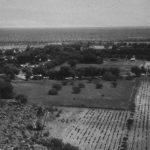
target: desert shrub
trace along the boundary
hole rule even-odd
[[[14,147],[13,150],[19,150],[19,147]]]
[[[125,137],[124,136],[123,141],[127,141],[128,139],[129,138]]]
[[[116,75],[112,74],[112,73],[108,71],[104,73],[103,78],[104,80],[109,81],[116,81],[117,79]]]
[[[20,94],[15,97],[16,101],[20,104],[26,104],[27,102],[27,97],[25,95],[21,94]]]
[[[60,88],[62,88],[60,84],[56,83],[55,82],[52,86],[52,88],[57,90],[58,91],[62,89]]]
[[[49,106],[47,106],[46,109],[48,112],[53,113],[55,111],[53,107]]]
[[[115,82],[111,82],[112,87],[116,88],[118,83],[114,81]]]
[[[73,93],[76,94],[80,93],[80,91],[81,91],[79,87],[72,87]]]
[[[51,140],[51,145],[52,149],[57,148],[62,149],[63,145],[63,144],[62,140],[56,139],[58,138],[54,138],[52,139]]]
[[[49,132],[47,131],[48,132],[44,132],[43,135],[44,137],[48,137],[49,136]]]
[[[33,130],[33,126],[30,124],[29,124],[26,126],[27,130]]]
[[[66,86],[67,85],[67,81],[65,79],[63,82],[62,80],[62,85]]]
[[[56,138],[48,139],[42,138],[38,141],[38,145],[39,144],[51,149],[52,150],[79,150],[78,147],[73,146],[69,144],[64,144],[62,141],[62,140]]]
[[[58,112],[56,115],[56,117],[60,117],[60,113]]]
[[[44,111],[42,107],[40,106],[38,106],[37,109],[36,116],[39,117],[45,116],[44,115]]]
[[[130,130],[133,124],[133,119],[129,118],[127,121],[126,127],[127,125],[128,130]]]
[[[100,89],[104,86],[103,85],[102,83],[96,83],[95,86],[96,84],[96,89]]]
[[[50,139],[40,138],[38,141],[35,139],[36,140],[32,139],[33,142],[33,140],[37,142],[37,144],[44,146],[48,148],[52,147],[51,146],[51,144]]]
[[[67,143],[68,144],[64,144],[63,149],[64,150],[78,150],[78,147],[72,146],[71,144]]]
[[[85,84],[83,83],[79,83],[78,86],[80,88],[84,88],[85,86]]]
[[[57,95],[58,93],[59,92],[55,89],[53,88],[48,91],[48,95]]]
[[[43,129],[43,127],[41,123],[42,122],[37,121],[36,124],[36,130],[39,131]]]

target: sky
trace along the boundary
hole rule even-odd
[[[146,26],[150,27],[150,0],[0,0],[0,28],[29,28],[37,28],[66,27],[117,27]]]

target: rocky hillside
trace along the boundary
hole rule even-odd
[[[34,105],[28,105],[30,104],[23,105],[19,104],[14,100],[0,100],[0,150],[57,150],[77,150],[79,149],[69,144],[64,144],[61,140],[50,137],[50,133],[44,129],[43,123],[45,118],[45,114],[49,111],[43,107]],[[52,111],[49,113],[53,113],[53,109],[49,110]]]

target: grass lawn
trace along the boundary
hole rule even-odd
[[[97,89],[96,90],[95,85],[93,80],[92,83],[90,83],[89,84],[87,80],[81,81],[74,81],[74,85],[78,85],[80,83],[84,83],[86,88],[82,88],[80,93],[78,94],[74,94],[72,93],[72,89],[73,85],[69,85],[71,84],[69,82],[68,85],[64,86],[62,84],[62,88],[56,96],[48,95],[48,92],[51,87],[53,83],[60,82],[58,81],[47,80],[45,81],[40,80],[42,81],[17,81],[13,82],[14,90],[17,94],[23,94],[27,96],[28,97],[28,101],[34,103],[38,103],[48,105],[62,106],[83,107],[95,107],[102,108],[123,109],[128,109],[129,107],[130,101],[130,97],[135,81],[117,81],[118,83],[117,87],[113,88],[110,82],[102,81],[99,82],[104,84],[102,89]]]

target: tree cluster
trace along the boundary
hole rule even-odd
[[[12,98],[14,94],[13,91],[13,87],[9,80],[5,78],[0,77],[0,99],[8,99]]]
[[[146,74],[146,69],[143,67],[141,67],[141,68],[137,66],[133,66],[131,69],[131,72],[135,74],[136,76],[140,76],[142,73]]]
[[[86,63],[102,63],[102,58],[100,59],[101,58],[96,56],[98,55],[93,51],[80,51],[80,49],[77,49],[81,46],[77,45],[79,46],[71,44],[69,45],[52,45],[46,46],[43,48],[31,48],[29,47],[24,51],[16,55],[16,62],[19,64],[23,64],[27,63],[34,64],[38,64],[42,62],[46,62],[45,64],[48,69],[52,68],[63,63],[64,62],[72,60],[76,60],[77,62]],[[48,59],[52,61],[47,62]]]
[[[109,58],[125,58],[129,59],[134,56],[138,59],[146,60],[150,60],[150,53],[149,48],[150,50],[150,44],[140,43],[142,44],[133,43],[135,44],[129,44],[129,46],[126,45],[122,46],[118,46],[114,45],[112,49],[113,50],[108,50],[102,51],[101,55],[104,57]]]

